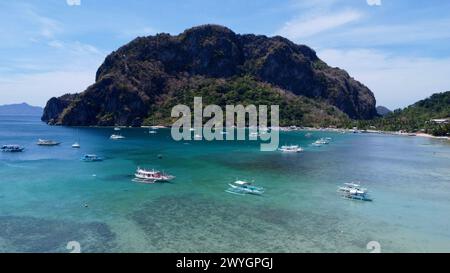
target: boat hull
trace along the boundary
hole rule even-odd
[[[360,201],[372,202],[373,200],[373,199],[366,195],[358,195],[348,194],[344,194],[342,197],[346,199]]]
[[[176,176],[165,176],[160,178],[156,177],[150,177],[142,176],[138,174],[135,174],[135,178],[136,180],[147,181],[152,181],[152,183],[161,182],[169,182],[176,178],[174,177]]]
[[[232,191],[232,193],[233,193],[252,194],[253,195],[261,195],[264,193],[264,189],[262,187],[250,186],[240,186],[232,184],[229,184],[230,188],[227,191],[227,192]]]

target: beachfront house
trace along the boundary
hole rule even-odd
[[[439,124],[449,124],[450,122],[450,118],[446,118],[442,119],[434,119],[430,120],[430,123]]]

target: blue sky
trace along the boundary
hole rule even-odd
[[[93,83],[96,70],[107,54],[136,37],[162,32],[177,34],[192,26],[208,23],[223,24],[238,33],[250,33],[284,36],[298,43],[311,46],[325,62],[331,65],[346,69],[351,75],[368,86],[375,94],[378,104],[394,108],[403,107],[437,92],[450,90],[450,1],[433,0],[425,1],[390,0],[313,0],[305,1],[295,0],[209,1],[203,0],[155,1],[133,0],[122,1],[110,0],[2,0],[0,6],[0,104],[22,102],[43,106],[50,97],[70,92],[80,92]]]

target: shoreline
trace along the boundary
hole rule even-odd
[[[365,134],[372,134],[389,135],[398,136],[419,137],[444,140],[450,141],[450,137],[446,136],[435,136],[430,134],[422,133],[407,133],[390,131],[374,130],[356,130],[352,129],[334,128],[313,128],[305,127],[304,130],[313,131],[322,131],[346,133]]]
[[[366,134],[375,134],[388,135],[399,136],[420,137],[434,139],[445,140],[450,141],[450,136],[434,136],[430,134],[422,133],[416,133],[396,132],[392,131],[372,130],[364,130],[341,128],[323,128],[305,127],[286,126],[276,128],[280,131],[322,131],[340,133]],[[97,125],[89,126],[66,126],[62,125],[63,127],[84,128],[118,128],[123,129],[136,128],[151,129],[170,129],[172,126],[160,125],[147,125],[134,127],[132,126],[95,126]],[[246,130],[250,127],[245,127]]]

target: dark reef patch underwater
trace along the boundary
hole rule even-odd
[[[146,203],[139,209],[129,216],[143,230],[148,240],[157,251],[161,252],[177,250],[177,252],[307,252],[319,249],[330,252],[340,249],[349,251],[364,248],[374,230],[366,230],[365,236],[356,236],[345,231],[345,225],[340,224],[338,218],[305,211],[295,211],[279,208],[271,208],[261,205],[243,207],[233,202],[221,202],[199,195],[181,195],[175,196],[162,197]],[[239,202],[239,198],[232,201]]]
[[[71,251],[65,248],[70,241],[76,241],[80,243],[82,252],[107,252],[114,247],[114,243],[115,235],[111,231],[106,224],[98,222],[81,223],[22,216],[0,216],[0,252],[49,253],[66,253]]]

